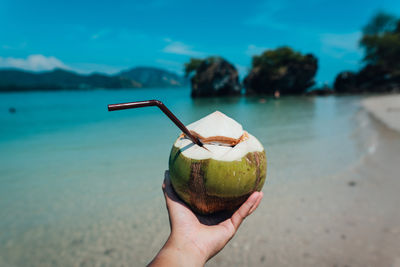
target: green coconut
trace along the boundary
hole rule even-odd
[[[172,186],[181,199],[195,211],[202,214],[211,214],[219,211],[234,210],[239,206],[255,191],[260,191],[265,183],[267,163],[263,146],[255,137],[243,130],[241,125],[221,112],[217,111],[187,126],[191,133],[200,139],[204,143],[203,147],[198,146],[183,134],[177,139],[172,148],[169,160],[169,170]]]

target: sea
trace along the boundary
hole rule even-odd
[[[146,264],[162,245],[169,233],[168,219],[161,190],[170,150],[180,131],[157,107],[108,112],[107,104],[153,99],[161,100],[184,124],[188,124],[218,110],[242,124],[244,129],[258,138],[265,148],[268,161],[267,181],[263,189],[267,191],[270,185],[280,186],[293,180],[310,179],[330,179],[334,174],[349,168],[364,155],[374,149],[366,112],[359,106],[362,96],[294,97],[282,97],[276,100],[268,97],[240,97],[191,99],[189,88],[179,89],[153,89],[4,93],[0,94],[0,266],[121,266]]]

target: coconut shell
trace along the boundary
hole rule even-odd
[[[196,212],[202,214],[209,214],[221,211],[230,211],[234,210],[239,206],[255,191],[260,191],[264,185],[266,177],[267,163],[265,151],[259,151],[249,152],[239,160],[230,161],[226,161],[209,158],[210,159],[192,159],[184,156],[180,148],[173,146],[170,154],[169,163],[169,170],[171,182],[174,189],[180,198]]]

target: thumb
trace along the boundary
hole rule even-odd
[[[231,217],[231,221],[234,227],[236,232],[243,220],[255,210],[258,206],[263,196],[263,192],[254,192]]]

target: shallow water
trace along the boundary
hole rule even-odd
[[[142,265],[158,250],[159,244],[169,232],[160,188],[167,165],[170,148],[180,132],[157,108],[107,112],[106,104],[158,98],[162,100],[186,125],[216,110],[220,110],[239,122],[262,142],[267,151],[268,165],[267,184],[282,184],[291,179],[304,179],[313,178],[324,179],[349,167],[369,150],[361,138],[369,130],[364,128],[365,114],[360,111],[359,97],[284,97],[278,100],[253,98],[191,99],[187,89],[150,89],[146,90],[127,90],[80,92],[43,92],[0,95],[0,234],[0,265],[25,266],[96,266],[100,265],[119,266],[134,261]],[[8,113],[8,107],[16,107],[16,114]]]

